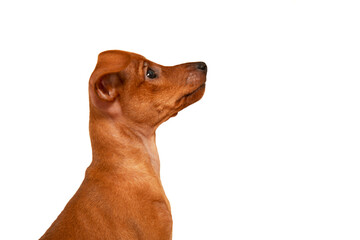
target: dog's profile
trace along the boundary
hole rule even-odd
[[[201,99],[205,90],[207,67],[203,62],[186,63],[170,67],[165,67],[150,61],[140,55],[123,51],[113,50],[99,53],[98,61],[89,81],[90,117],[89,127],[93,157],[91,164],[86,171],[85,178],[80,187],[61,213],[40,240],[63,239],[90,240],[94,239],[115,240],[131,240],[135,239],[156,240],[170,240],[172,236],[172,219],[170,205],[163,189],[160,177],[160,164],[155,139],[155,132],[158,126],[191,104]]]

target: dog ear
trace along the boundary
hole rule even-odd
[[[123,83],[119,73],[124,70],[128,65],[130,61],[130,55],[126,52],[114,50],[110,51],[106,51],[99,54],[97,64],[90,78],[89,84],[89,88],[90,96],[94,104],[97,105],[98,99],[93,98],[99,98],[104,101],[110,102],[114,101],[119,94],[119,89]]]
[[[108,101],[114,101],[115,99],[119,94],[118,89],[121,85],[122,81],[117,73],[113,73],[111,74],[107,74],[95,83],[94,89],[98,96],[99,97],[103,100]]]

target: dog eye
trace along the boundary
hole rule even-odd
[[[157,78],[155,77],[157,76],[156,73],[150,68],[149,67],[146,73],[146,76],[151,79]]]

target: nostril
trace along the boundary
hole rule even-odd
[[[197,68],[203,71],[206,71],[207,70],[207,66],[204,62],[201,62],[197,63]]]

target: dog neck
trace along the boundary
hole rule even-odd
[[[135,124],[131,124],[123,119],[115,119],[97,115],[90,114],[90,121],[89,126],[90,134],[93,156],[93,160],[91,166],[103,169],[108,169],[109,171],[117,173],[136,172],[137,176],[141,175],[141,173],[149,175],[154,175],[159,178],[160,176],[160,163],[155,138],[155,129],[145,128]]]

